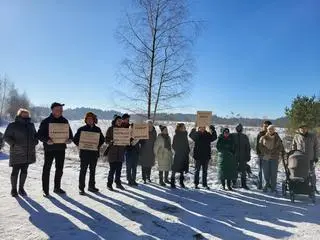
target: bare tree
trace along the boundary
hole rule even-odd
[[[4,117],[3,116],[4,109],[6,104],[6,100],[8,91],[8,87],[9,83],[8,79],[5,75],[3,79],[0,76],[0,102],[1,100],[0,108],[0,118]]]
[[[136,111],[146,113],[148,119],[155,119],[157,112],[170,108],[172,101],[185,95],[189,90],[192,73],[193,62],[190,52],[193,41],[197,35],[200,26],[200,22],[189,20],[189,17],[186,0],[135,0],[136,13],[127,14],[125,23],[118,30],[117,35],[120,41],[127,49],[127,56],[123,62],[120,76],[128,83],[132,92],[128,94],[120,93],[135,103]]]
[[[13,84],[12,87],[10,91],[9,92],[7,100],[7,112],[13,120],[19,108],[25,108],[29,109],[30,107],[30,102],[26,94],[27,93],[19,94],[19,93],[17,89],[16,89]]]

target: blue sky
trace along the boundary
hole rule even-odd
[[[196,69],[190,94],[183,99],[177,101],[175,112],[194,112],[198,110],[211,110],[220,116],[230,115],[231,111],[249,117],[267,117],[272,118],[282,116],[285,108],[297,94],[311,95],[320,93],[320,0],[261,0],[190,0],[191,15],[193,19],[205,21],[205,26],[192,51],[196,61]],[[25,91],[35,105],[49,106],[55,100],[63,102],[69,107],[85,106],[106,109],[114,109],[118,107],[113,99],[117,96],[114,92],[118,70],[125,53],[122,47],[114,37],[116,30],[125,14],[125,10],[130,10],[132,0],[98,0],[94,1],[82,0],[55,1],[25,0],[1,0],[0,7],[0,74],[6,73],[21,91]]]

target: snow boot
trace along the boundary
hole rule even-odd
[[[54,191],[54,193],[61,195],[66,194],[66,193],[63,189],[59,188],[55,188]]]
[[[24,185],[27,177],[27,174],[20,174],[19,187],[19,194],[22,196],[27,196],[27,194],[24,189]]]
[[[125,189],[122,185],[121,183],[117,184],[116,183],[116,188],[120,189],[121,190],[125,190]]]
[[[92,186],[88,188],[88,191],[94,193],[100,192],[99,191],[99,189],[93,186]]]
[[[18,196],[17,187],[17,182],[18,176],[11,176],[11,184],[12,188],[11,191],[11,195],[12,197],[16,197]]]
[[[79,195],[83,195],[81,196],[85,195],[85,193],[84,189],[80,189],[79,191]]]

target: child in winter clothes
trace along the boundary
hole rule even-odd
[[[154,150],[155,158],[158,163],[159,173],[159,184],[162,186],[166,186],[166,183],[169,184],[171,183],[168,178],[169,176],[169,172],[172,166],[172,154],[171,143],[171,139],[168,133],[167,127],[161,125],[159,126],[161,131],[161,132],[158,136],[154,146]]]
[[[218,172],[222,187],[225,191],[225,180],[227,180],[227,186],[230,191],[232,191],[233,190],[231,186],[231,181],[236,179],[237,177],[237,164],[236,159],[234,154],[235,152],[235,147],[233,139],[228,128],[225,128],[220,136],[219,136],[217,144],[218,156]]]
[[[175,176],[176,172],[180,172],[180,186],[185,189],[184,180],[184,172],[188,173],[189,165],[189,156],[190,150],[188,138],[188,133],[187,133],[185,125],[183,123],[179,123],[176,128],[175,135],[174,135],[172,147],[174,151],[174,159],[172,167],[171,183],[171,187],[175,189]]]
[[[195,188],[198,189],[199,181],[199,177],[201,166],[203,171],[202,178],[202,182],[203,186],[207,189],[209,189],[208,185],[207,184],[207,173],[209,161],[211,158],[211,142],[215,141],[217,138],[217,134],[215,129],[214,126],[210,126],[210,132],[206,131],[206,127],[199,127],[198,131],[194,128],[189,135],[189,136],[195,143],[194,150],[194,154],[193,156],[195,160],[196,165],[195,167],[196,169],[195,176],[194,180]]]
[[[96,126],[98,120],[96,115],[92,112],[88,112],[85,116],[85,125],[79,128],[77,132],[74,137],[73,141],[75,145],[79,146],[81,134],[83,132],[91,132],[99,134],[99,140],[98,145],[96,150],[88,150],[80,149],[80,161],[79,188],[79,195],[85,195],[84,187],[85,189],[85,183],[86,173],[89,166],[90,174],[88,191],[93,192],[97,192],[100,190],[95,187],[95,177],[96,167],[99,155],[99,148],[103,145],[104,141],[104,137],[102,133],[100,128]]]

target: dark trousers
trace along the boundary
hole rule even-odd
[[[257,186],[258,184],[257,188],[259,189],[262,189],[263,177],[263,169],[262,164],[263,166],[263,161],[262,157],[259,157],[259,167],[258,178],[258,182]]]
[[[171,179],[171,183],[175,183],[175,178],[176,172],[172,171]],[[180,172],[180,184],[182,184],[184,180],[184,173],[182,172]]]
[[[17,164],[13,165],[12,170],[11,176],[15,176],[18,177],[19,175],[19,171],[21,176],[21,174],[27,174],[29,164],[27,163],[23,164]]]
[[[49,188],[50,174],[51,168],[53,161],[54,159],[55,161],[55,169],[56,167],[54,182],[54,188],[56,189],[60,189],[61,187],[61,179],[63,174],[63,170],[65,157],[65,153],[64,149],[63,151],[59,150],[61,151],[45,151],[44,155],[44,163],[42,177],[42,183],[43,191],[47,193],[49,192]]]
[[[122,162],[111,162],[113,163],[109,163],[110,168],[108,178],[108,186],[112,185],[114,180],[114,175],[115,177],[115,183],[117,184],[121,184],[121,174],[122,166]]]
[[[142,178],[145,182],[148,178],[149,181],[151,177],[151,167],[142,167]]]
[[[195,172],[194,183],[195,185],[199,185],[199,178],[201,167],[202,169],[202,184],[203,186],[207,186],[207,176],[208,166],[209,160],[203,161],[197,161],[196,159]]]
[[[132,152],[126,152],[125,156],[126,158],[126,168],[127,180],[129,183],[133,183],[136,182],[137,165],[138,163],[138,155]]]
[[[98,160],[96,156],[94,156],[90,158],[89,157],[81,158],[79,181],[79,188],[80,190],[84,190],[85,186],[85,183],[86,175],[88,167],[89,167],[90,172],[89,179],[89,188],[95,188],[95,177],[97,161]]]
[[[163,182],[165,180],[166,181],[170,181],[168,180],[169,176],[169,171],[159,171],[159,178],[160,182]]]

